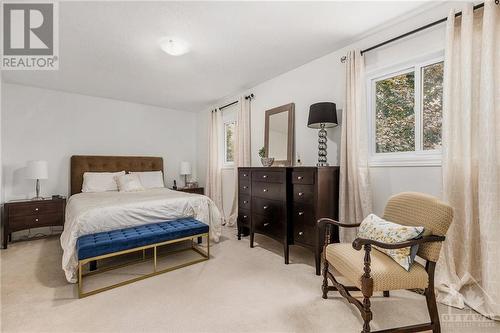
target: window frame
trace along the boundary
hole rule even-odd
[[[422,76],[424,67],[444,61],[444,52],[440,51],[393,66],[384,68],[370,72],[367,76],[366,88],[367,92],[368,120],[368,138],[369,166],[379,167],[386,166],[441,166],[442,154],[442,149],[428,150],[423,150],[423,128],[422,124],[423,116],[422,104],[423,98],[423,83]],[[414,80],[415,84],[414,91],[415,136],[415,150],[407,152],[377,153],[376,150],[376,83],[382,80],[410,72],[414,72]]]

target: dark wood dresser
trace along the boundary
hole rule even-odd
[[[12,232],[35,228],[53,226],[64,226],[66,201],[65,197],[60,199],[31,200],[6,202],[4,205],[3,222],[4,233],[3,236],[3,246],[6,250],[8,241]]]
[[[289,263],[289,245],[299,245],[314,251],[316,264],[316,274],[320,275],[320,257],[322,249],[322,242],[318,242],[316,223],[319,218],[324,217],[338,219],[339,173],[339,167],[254,167],[250,168],[239,168],[238,175],[238,196],[239,200],[238,215],[238,239],[241,239],[241,233],[250,233],[250,247],[253,247],[254,233],[263,234],[283,243],[285,263]],[[338,242],[338,230],[333,230],[331,242]],[[324,235],[320,235],[321,241]]]

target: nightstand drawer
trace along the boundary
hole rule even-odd
[[[23,216],[11,217],[9,223],[9,227],[10,231],[14,231],[27,229],[47,226],[62,225],[64,220],[61,212],[57,213],[41,215]]]
[[[33,202],[18,204],[14,205],[9,208],[9,214],[11,217],[24,216],[28,216],[42,214],[47,214],[60,213],[62,210],[62,202],[45,202],[41,201],[37,202],[35,201]]]

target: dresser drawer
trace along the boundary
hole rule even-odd
[[[304,185],[294,184],[293,187],[293,198],[294,202],[299,203],[304,203],[309,204],[313,203],[314,197],[314,186],[312,185]]]
[[[281,200],[284,198],[285,190],[283,184],[275,183],[270,183],[256,182],[252,184],[252,196],[277,200]]]
[[[292,174],[292,183],[295,184],[310,184],[310,185],[314,184],[314,180],[315,176],[314,171],[306,170],[300,171],[293,171]]]
[[[267,217],[274,219],[279,219],[283,216],[284,206],[283,202],[279,201],[262,198],[255,197],[252,203],[252,212]]]
[[[239,194],[242,195],[250,195],[250,181],[246,180],[240,180],[239,183]]]
[[[312,207],[313,206],[308,205],[294,204],[294,207],[292,213],[292,219],[295,225],[295,223],[296,223],[304,225],[315,226],[316,224],[314,211]]]
[[[252,172],[248,169],[238,169],[238,178],[239,178],[241,182],[241,180],[249,180],[250,178],[250,172]]]
[[[62,225],[64,220],[61,213],[56,213],[52,214],[39,215],[25,216],[19,216],[15,217],[11,216],[9,220],[9,230],[12,231],[22,230],[30,228],[34,228],[47,226]]]
[[[14,205],[9,208],[9,217],[23,216],[27,216],[41,214],[47,214],[58,213],[62,211],[62,206],[61,202],[43,202],[32,202]]]
[[[238,199],[239,203],[239,209],[248,210],[250,210],[251,206],[251,203],[250,196],[246,195],[240,195]]]
[[[283,222],[279,220],[272,219],[255,213],[252,217],[252,222],[254,226],[254,231],[271,236],[276,238],[284,236],[284,231]]]
[[[260,170],[258,171],[253,171],[252,176],[252,181],[255,182],[280,183],[281,184],[285,182],[285,173],[280,171],[270,171]]]
[[[239,209],[238,214],[238,222],[237,220],[238,226],[250,227],[251,219],[250,212],[247,210],[245,210]]]
[[[306,225],[300,225],[294,224],[294,242],[305,244],[310,246],[314,246],[316,243],[316,229],[314,226]]]

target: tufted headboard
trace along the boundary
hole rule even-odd
[[[163,157],[148,157],[126,156],[94,156],[74,155],[71,157],[70,176],[70,185],[71,195],[81,192],[84,172],[106,172],[131,171],[135,172],[148,171],[163,171]]]

